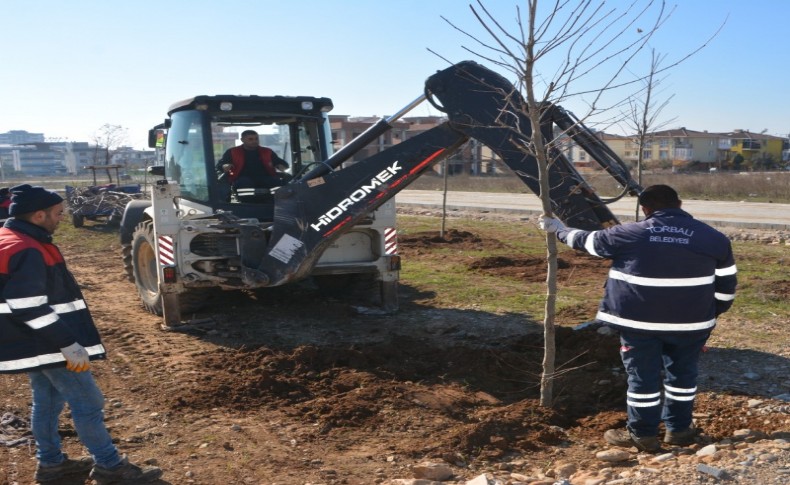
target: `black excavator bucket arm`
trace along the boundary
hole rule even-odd
[[[512,84],[500,75],[476,63],[467,61],[453,66],[430,77],[426,83],[426,90],[442,103],[432,103],[446,113],[452,128],[487,145],[535,195],[540,193],[537,161],[528,148],[533,129],[528,118],[526,102]],[[552,148],[549,153],[550,162],[548,167],[550,194],[553,213],[572,227],[593,230],[618,223],[615,217],[572,164],[558,149]],[[630,193],[635,194],[641,190],[619,158],[599,139],[570,114],[557,105],[543,105],[540,129],[545,141],[553,140],[555,125],[580,146]]]
[[[310,272],[325,248],[369,213],[394,196],[433,165],[455,153],[471,137],[488,146],[535,194],[539,193],[537,162],[527,149],[532,131],[526,112],[526,103],[512,84],[503,77],[474,62],[466,61],[436,73],[426,80],[425,94],[395,116],[382,120],[316,168],[276,192],[274,220],[265,244],[251,245],[241,251],[245,279],[274,286],[306,276]],[[593,230],[618,223],[616,218],[580,175],[571,162],[558,150],[552,150],[549,171],[550,196],[554,213],[571,226]],[[390,128],[389,124],[425,98],[448,115],[448,122],[340,170],[334,170],[361,148]],[[548,140],[552,139],[553,124],[559,126],[630,192],[637,193],[641,190],[616,155],[569,114],[557,106],[544,106],[541,131]]]

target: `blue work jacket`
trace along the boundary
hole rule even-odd
[[[716,317],[730,308],[735,297],[737,272],[730,241],[726,236],[678,208],[657,210],[643,221],[623,224],[597,231],[586,231],[569,228],[558,231],[557,235],[560,240],[575,249],[583,250],[592,255],[612,260],[603,298],[596,319],[617,328],[646,333],[685,332],[709,332],[716,325]]]

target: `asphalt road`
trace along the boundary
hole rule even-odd
[[[699,219],[713,226],[785,230],[790,229],[790,204],[718,201],[683,200],[683,209]],[[497,212],[515,214],[522,214],[526,217],[535,216],[540,213],[539,198],[531,194],[460,192],[447,192],[447,206],[449,210],[465,210]],[[442,199],[443,195],[441,191],[403,190],[396,197],[396,206],[403,207],[438,209],[442,207]],[[622,221],[634,220],[636,201],[634,197],[627,197],[610,205],[610,210]]]

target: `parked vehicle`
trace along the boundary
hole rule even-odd
[[[124,208],[131,200],[145,198],[139,184],[118,186],[114,184],[96,185],[84,187],[65,186],[66,201],[74,228],[83,227],[85,220],[97,221],[103,220],[108,224],[119,224],[123,215]]]
[[[163,315],[165,328],[181,324],[181,315],[204,304],[206,292],[216,293],[216,289],[251,289],[277,286],[312,277],[341,289],[363,276],[371,277],[366,287],[375,291],[379,305],[387,312],[396,310],[400,260],[396,253],[394,196],[433,165],[453,154],[471,137],[487,145],[535,194],[539,192],[537,163],[523,148],[530,144],[531,131],[525,102],[507,79],[473,62],[463,62],[430,76],[426,82],[425,94],[392,116],[381,120],[333,155],[328,115],[333,106],[329,98],[272,96],[198,96],[171,105],[166,121],[149,132],[149,145],[163,150],[164,165],[153,171],[163,177],[152,186],[151,201],[134,200],[126,207],[121,227],[121,242],[125,267],[148,311]],[[225,150],[232,147],[245,129],[257,130],[262,141],[290,164],[291,181],[283,187],[235,193],[214,167]],[[549,170],[550,196],[555,214],[575,228],[596,229],[618,223],[616,218],[562,153],[552,149]],[[540,131],[550,136],[555,125],[565,132],[625,188],[622,195],[641,191],[622,161],[572,114],[557,106],[546,105]],[[358,162],[344,163],[390,128],[391,124],[425,99],[448,115],[449,121]]]

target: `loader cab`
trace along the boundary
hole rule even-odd
[[[288,163],[287,178],[298,179],[299,175],[312,166],[325,160],[331,155],[331,132],[327,114],[333,107],[329,98],[241,96],[220,95],[216,96],[199,96],[176,103],[168,110],[169,119],[149,136],[149,144],[164,145],[164,169],[166,178],[179,185],[183,204],[195,212],[209,214],[220,210],[231,211],[239,217],[252,217],[262,220],[271,220],[273,216],[273,197],[271,189],[263,189],[241,195],[233,190],[229,181],[218,174],[216,167],[226,150],[241,144],[240,135],[246,130],[254,130],[259,134],[260,145],[272,149],[277,155]],[[160,135],[166,131],[166,138]]]

